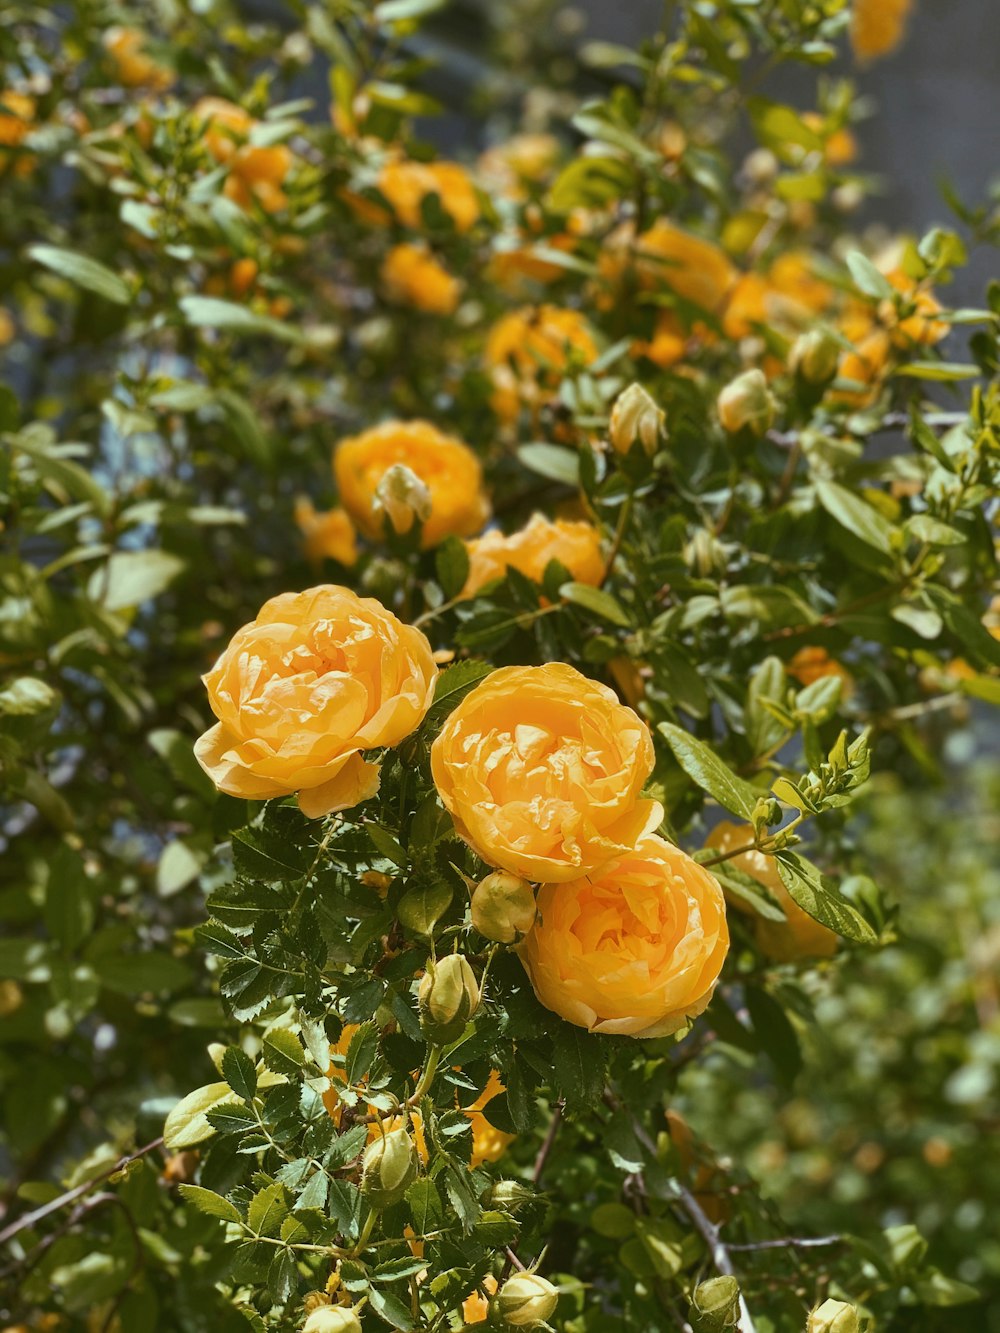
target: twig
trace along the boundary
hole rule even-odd
[[[524,1264],[520,1260],[514,1250],[509,1245],[505,1249],[505,1254],[507,1258],[508,1264],[522,1272],[527,1271]]]
[[[130,1155],[123,1156],[114,1165],[88,1181],[68,1191],[31,1212],[23,1215],[12,1223],[0,1233],[0,1245],[5,1243],[21,1231],[27,1229],[68,1204],[83,1196],[96,1186],[124,1169],[133,1162],[142,1158],[163,1145],[162,1135]]]
[[[749,1252],[787,1248],[797,1248],[801,1249],[825,1247],[843,1243],[845,1239],[842,1235],[831,1235],[822,1237],[811,1238],[807,1237],[791,1237],[735,1244],[729,1244],[727,1248],[732,1252]]]
[[[544,1140],[536,1157],[532,1177],[533,1183],[537,1186],[540,1182],[550,1152],[553,1146],[561,1124],[564,1105],[563,1099],[559,1099],[555,1104],[551,1122]]]

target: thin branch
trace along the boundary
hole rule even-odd
[[[556,1139],[561,1123],[564,1106],[564,1101],[560,1098],[555,1105],[551,1121],[545,1138],[536,1157],[532,1178],[534,1185],[539,1185],[549,1155]]]
[[[789,1237],[728,1245],[729,1252],[750,1252],[789,1248],[803,1249],[825,1247],[844,1243],[845,1239],[842,1235],[830,1235],[816,1238],[802,1237]]]
[[[97,1185],[123,1170],[133,1162],[142,1158],[162,1146],[164,1141],[162,1135],[134,1153],[122,1157],[112,1166],[88,1181],[68,1191],[31,1212],[23,1215],[17,1219],[0,1233],[0,1244],[4,1244],[20,1232],[32,1226],[63,1207],[86,1194]]]

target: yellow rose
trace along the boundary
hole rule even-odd
[[[36,104],[33,97],[15,90],[10,89],[0,92],[0,147],[19,148],[33,127],[36,113]],[[14,156],[11,170],[14,175],[25,176],[31,172],[35,164],[35,157],[29,154],[19,154]],[[0,171],[5,171],[10,154],[0,151]]]
[[[327,511],[317,511],[308,498],[300,497],[295,501],[294,514],[295,521],[303,535],[306,558],[318,567],[326,557],[347,566],[353,565],[357,559],[357,547],[355,527],[345,509],[337,508]]]
[[[462,1310],[463,1321],[467,1325],[486,1322],[489,1315],[489,1300],[477,1290],[468,1296],[463,1303]],[[491,1296],[495,1295],[498,1286],[497,1279],[491,1274],[486,1274],[481,1284],[482,1290]]]
[[[398,219],[404,226],[417,230],[423,227],[421,205],[425,196],[437,194],[445,212],[449,214],[458,230],[463,232],[472,227],[479,217],[479,201],[473,184],[466,171],[457,163],[441,161],[427,163],[403,160],[392,160],[383,167],[377,182],[377,188],[391,206]]]
[[[708,1006],[729,947],[724,896],[716,878],[681,850],[655,835],[641,839],[634,850],[625,851],[596,875],[565,884],[543,886],[538,895],[539,920],[517,950],[540,1003],[570,1022],[592,1031],[650,1038],[673,1033]]]
[[[851,17],[850,38],[852,48],[858,60],[871,61],[891,53],[900,43],[905,32],[906,22],[913,0],[855,0]]]
[[[587,366],[598,358],[598,347],[588,321],[577,311],[549,305],[542,305],[509,313],[501,318],[489,333],[484,350],[484,358],[494,384],[493,406],[498,415],[506,419],[515,417],[522,401],[532,404],[539,398],[541,389],[551,390],[557,388],[572,359]]]
[[[826,649],[820,646],[806,646],[797,651],[786,665],[786,671],[804,686],[810,685],[820,678],[837,675],[842,681],[842,696],[847,697],[852,691],[855,683],[850,673],[840,662],[830,657]]]
[[[466,544],[469,557],[469,573],[461,596],[471,597],[487,583],[504,575],[511,566],[535,582],[540,582],[550,560],[556,560],[566,568],[575,581],[597,587],[604,577],[605,561],[601,551],[600,531],[589,523],[547,518],[541,514],[534,514],[525,527],[509,535],[495,529]]]
[[[470,692],[448,718],[431,751],[432,774],[442,800],[454,819],[458,833],[487,863],[540,883],[562,883],[597,871],[659,825],[663,811],[658,802],[639,797],[653,766],[654,754],[648,727],[605,686],[588,679],[567,664],[552,663],[540,666],[501,668]]]
[[[171,86],[175,77],[171,70],[160,64],[145,51],[146,35],[138,29],[120,26],[114,26],[106,31],[102,40],[115,65],[119,81],[126,87],[148,88],[157,91],[163,91]]]
[[[363,758],[364,751],[398,744],[419,726],[432,700],[437,672],[429,643],[420,631],[401,622],[375,600],[360,598],[344,587],[324,585],[297,594],[285,593],[267,601],[254,621],[240,629],[204,680],[217,721],[194,746],[198,760],[220,790],[246,799],[262,799],[298,793],[300,807],[310,818],[345,809],[371,797],[378,790],[379,768]]]
[[[429,313],[448,315],[454,312],[459,302],[461,285],[422,245],[400,244],[390,250],[383,263],[381,273],[382,282],[390,299],[397,303],[409,305]]]
[[[784,922],[768,920],[754,914],[753,933],[756,944],[762,953],[776,961],[783,962],[806,957],[830,957],[838,947],[837,935],[813,919],[794,902],[781,880],[774,858],[756,850],[733,857],[724,864],[746,873],[763,885],[777,901],[787,917]],[[753,842],[753,828],[723,821],[711,830],[705,845],[721,852],[727,852]],[[748,909],[742,902],[734,901],[734,906],[745,913]]]
[[[342,503],[360,530],[373,541],[383,537],[382,516],[372,508],[379,483],[390,468],[398,464],[408,467],[431,492],[431,513],[423,527],[422,546],[426,549],[437,545],[450,535],[471,536],[480,531],[489,517],[489,504],[482,489],[482,468],[476,456],[462,441],[444,434],[427,421],[401,421],[391,420],[339,443],[334,453],[333,468]]]
[[[226,165],[229,171],[224,187],[224,195],[246,210],[255,199],[266,212],[274,212],[286,206],[287,197],[281,188],[293,164],[293,154],[286,145],[255,146],[247,140],[257,122],[242,107],[220,98],[206,96],[195,105],[194,116],[205,124],[204,136],[206,147],[216,162]]]
[[[609,241],[599,260],[599,272],[615,287],[632,268],[640,287],[645,290],[666,289],[675,293],[684,300],[709,311],[719,311],[737,278],[737,272],[723,251],[715,244],[678,228],[661,218],[636,238],[630,223],[620,229]],[[604,303],[610,303],[610,297],[604,296]]]
[[[506,1091],[496,1070],[492,1070],[483,1093],[464,1111],[472,1125],[471,1167],[476,1167],[484,1163],[498,1160],[516,1136],[495,1128],[483,1113],[485,1106],[495,1097]]]

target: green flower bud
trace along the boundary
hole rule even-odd
[[[371,1206],[377,1209],[386,1208],[399,1201],[417,1175],[419,1162],[417,1150],[407,1129],[399,1128],[375,1139],[366,1149],[362,1159],[361,1191]]]
[[[536,1197],[535,1192],[529,1189],[516,1180],[503,1179],[496,1181],[492,1187],[490,1195],[490,1202],[496,1208],[501,1210],[514,1211],[522,1204]]]
[[[726,431],[735,434],[746,427],[756,435],[763,436],[774,422],[777,406],[763,372],[757,368],[741,374],[722,390],[716,402],[720,421]]]
[[[301,1333],[361,1333],[361,1324],[353,1308],[327,1305],[316,1309],[309,1315]]]
[[[548,1319],[554,1312],[558,1303],[558,1291],[551,1283],[537,1274],[526,1272],[519,1272],[510,1277],[493,1300],[491,1308],[494,1317],[509,1328],[534,1328]]]
[[[809,1314],[806,1333],[859,1333],[860,1325],[857,1310],[853,1305],[835,1299],[829,1298]]]
[[[708,578],[714,573],[722,573],[727,568],[727,557],[725,547],[709,529],[698,529],[683,548],[682,555],[687,566],[692,573],[701,578]]]
[[[644,388],[637,383],[633,383],[619,395],[613,407],[609,424],[609,432],[612,444],[616,452],[623,455],[628,455],[637,439],[648,456],[652,457],[656,452],[660,436],[664,428],[665,417],[663,412]]]
[[[823,385],[833,378],[837,370],[841,349],[834,335],[824,328],[815,328],[799,336],[792,347],[789,356],[789,368],[810,385]]]
[[[453,954],[429,965],[417,991],[421,1027],[426,1037],[436,1045],[447,1045],[461,1037],[468,1022],[478,1009],[481,997],[475,974],[464,956]]]
[[[692,1313],[699,1333],[718,1333],[735,1325],[739,1315],[739,1285],[733,1276],[720,1276],[703,1282],[695,1289],[692,1304]]]
[[[497,871],[486,876],[477,886],[472,896],[471,907],[472,924],[479,933],[489,940],[506,944],[514,943],[530,930],[535,921],[536,909],[534,894],[528,881],[514,874],[504,871]]]

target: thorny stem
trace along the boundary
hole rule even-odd
[[[383,1111],[379,1110],[360,1119],[355,1123],[377,1123],[384,1119],[402,1114],[418,1105],[427,1094],[436,1074],[442,1051],[441,1047],[435,1046],[430,1049],[427,1060],[413,1093],[395,1108]]]

